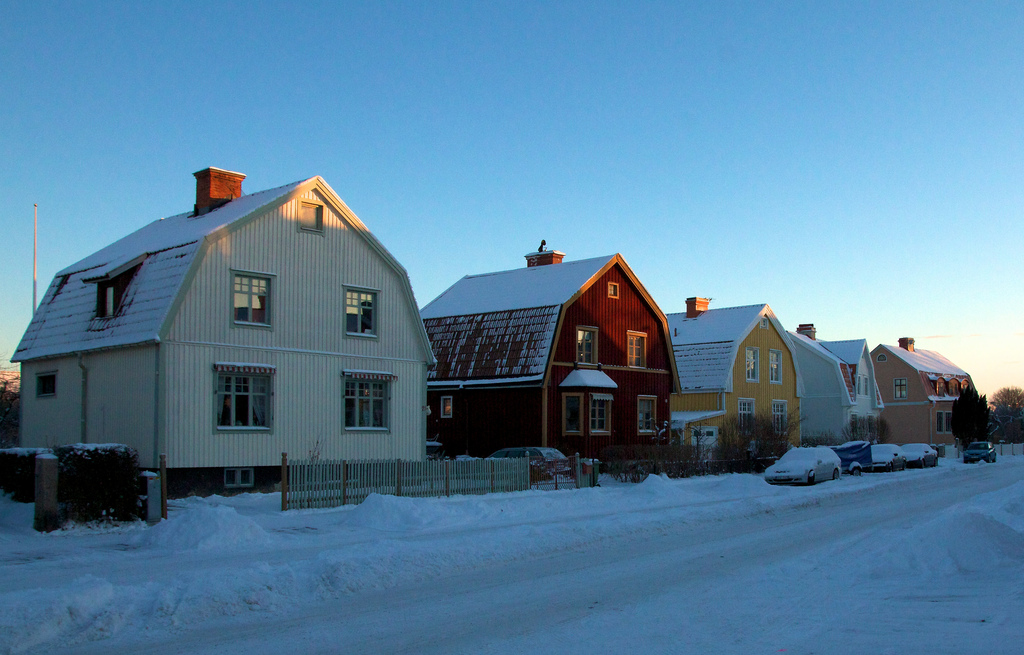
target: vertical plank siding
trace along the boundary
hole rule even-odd
[[[426,365],[429,357],[421,337],[422,324],[407,290],[407,281],[344,216],[346,208],[332,206],[325,191],[314,188],[213,241],[196,269],[162,344],[161,392],[167,410],[162,417],[161,438],[171,467],[274,466],[283,451],[301,457],[368,459],[419,459],[425,456]],[[273,365],[271,429],[267,430],[217,430],[215,416],[216,375],[211,366],[219,361]],[[348,369],[383,371],[393,374],[388,402],[388,430],[345,430],[342,370]],[[235,325],[232,314],[234,270],[270,276],[269,327]],[[377,292],[375,337],[349,336],[345,329],[345,290],[348,286]],[[302,199],[324,204],[324,233],[300,232],[297,221],[298,206]]]

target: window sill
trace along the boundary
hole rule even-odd
[[[250,426],[217,426],[216,429],[220,432],[268,432],[272,429],[270,427]]]
[[[780,385],[780,386],[784,383],[780,381],[771,381],[770,383],[774,385]]]
[[[347,427],[347,425],[344,429],[346,433],[351,432],[372,432],[385,433],[390,432],[390,429],[386,427],[381,428],[367,427]]]
[[[378,334],[372,333],[347,332],[346,332],[346,336],[351,337],[370,339],[376,339]]]
[[[238,321],[237,320],[232,322],[235,326],[246,327],[267,328],[271,328],[273,324],[256,322]]]

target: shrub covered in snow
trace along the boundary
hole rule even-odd
[[[72,444],[54,449],[59,461],[58,498],[67,519],[80,522],[100,520],[131,520],[138,517],[139,507],[138,456],[136,450],[121,444]]]

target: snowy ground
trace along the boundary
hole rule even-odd
[[[173,503],[170,519],[154,527],[78,528],[41,536],[30,529],[32,508],[0,497],[0,652],[165,653],[244,652],[267,653],[623,653],[1024,653],[1024,457],[1003,457],[994,465],[941,461],[938,469],[849,477],[808,488],[769,487],[758,476],[734,475],[675,481],[656,477],[638,485],[606,484],[597,489],[419,500],[374,495],[359,507],[281,513],[275,494],[186,500]]]

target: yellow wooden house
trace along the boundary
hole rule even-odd
[[[687,299],[687,312],[667,315],[680,384],[680,392],[669,397],[673,431],[687,441],[697,428],[705,445],[717,444],[719,432],[728,421],[735,420],[741,426],[758,417],[770,417],[778,430],[790,429],[789,439],[796,446],[800,441],[799,421],[800,405],[802,386],[789,335],[767,304],[752,305],[708,310],[709,299],[695,297]]]

